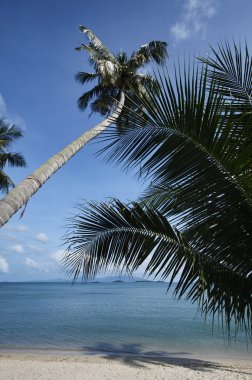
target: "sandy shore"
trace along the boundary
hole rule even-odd
[[[207,379],[211,380],[224,379],[252,379],[252,362],[245,360],[236,361],[230,360],[226,360],[221,362],[210,360],[191,358],[174,357],[114,356],[109,355],[99,356],[78,355],[74,356],[26,354],[8,353],[2,353],[0,356],[0,380],[104,380],[124,380],[128,379],[151,380],[200,379]]]

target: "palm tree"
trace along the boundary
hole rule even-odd
[[[80,31],[86,35],[89,41],[88,45],[83,44],[76,50],[86,50],[90,56],[90,61],[94,69],[94,73],[87,73],[81,72],[76,75],[77,80],[84,84],[94,79],[98,80],[98,84],[90,90],[84,93],[78,100],[78,104],[81,109],[85,109],[94,97],[95,99],[91,104],[92,111],[97,112],[107,116],[104,120],[92,129],[84,133],[57,154],[53,156],[19,184],[6,196],[0,202],[0,227],[5,224],[18,209],[27,202],[50,177],[71,158],[88,142],[98,135],[114,121],[118,119],[123,107],[125,100],[125,94],[127,95],[134,89],[137,95],[141,96],[144,91],[144,84],[148,82],[149,86],[153,81],[149,75],[138,73],[138,69],[144,66],[152,60],[159,64],[163,63],[167,55],[166,49],[167,45],[165,42],[153,41],[148,44],[141,46],[139,50],[132,54],[131,58],[127,61],[126,54],[121,52],[118,56],[113,55],[95,34],[84,26],[80,26]]]
[[[99,81],[91,90],[84,93],[78,100],[78,105],[81,110],[85,110],[91,102],[91,112],[97,112],[104,116],[109,116],[112,109],[116,108],[122,92],[126,93],[126,98],[124,102],[126,107],[136,110],[138,100],[135,95],[140,96],[146,93],[145,86],[154,87],[156,83],[150,75],[138,72],[139,69],[142,68],[153,60],[158,64],[163,64],[167,56],[167,43],[158,41],[153,41],[140,47],[140,49],[133,53],[128,60],[126,53],[121,51],[116,55],[112,54],[97,37],[89,30],[82,26],[79,29],[86,34],[90,41],[88,46],[84,44],[77,48],[78,51],[87,50],[90,56],[89,61],[94,69],[93,73],[82,72],[78,72],[75,77],[82,85],[95,80]]]
[[[20,153],[12,153],[8,151],[13,142],[17,140],[18,138],[22,137],[22,133],[20,129],[15,126],[10,124],[3,119],[0,119],[0,191],[7,194],[11,187],[14,187],[14,184],[12,180],[4,171],[6,165],[14,167],[23,167],[26,165],[25,161],[23,157]]]
[[[179,277],[174,293],[179,298],[184,296],[193,302],[197,302],[202,312],[220,316],[229,334],[233,319],[236,329],[244,329],[251,337],[252,329],[252,130],[251,84],[252,80],[252,62],[246,47],[244,60],[240,47],[234,46],[234,53],[229,45],[221,45],[220,53],[213,52],[215,57],[206,61],[209,67],[180,70],[175,71],[175,80],[171,79],[166,71],[156,75],[155,79],[159,82],[159,91],[147,91],[149,95],[141,99],[145,117],[129,111],[128,116],[135,128],[130,128],[125,124],[121,135],[114,126],[104,132],[104,138],[111,141],[105,149],[108,160],[122,165],[124,169],[138,168],[140,177],[148,180],[149,184],[145,193],[139,202],[123,203],[116,199],[108,203],[93,203],[79,206],[79,213],[70,220],[68,232],[65,237],[67,248],[64,261],[66,266],[75,280],[81,273],[84,278],[92,278],[99,272],[111,268],[132,273],[148,259],[145,274],[164,279],[169,278],[169,286]]]

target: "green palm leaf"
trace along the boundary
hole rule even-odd
[[[157,92],[146,88],[147,94],[140,102],[145,110],[145,118],[129,111],[129,118],[136,128],[132,129],[126,125],[124,136],[118,136],[116,129],[111,128],[103,134],[103,137],[112,141],[102,152],[108,151],[107,160],[122,164],[125,169],[133,168],[141,164],[139,174],[151,176],[152,180],[157,182],[167,175],[167,165],[170,160],[176,158],[181,161],[181,165],[187,166],[187,160],[180,160],[181,154],[181,149],[196,150],[196,154],[204,159],[211,158],[212,162],[219,171],[225,172],[231,182],[236,183],[236,187],[243,193],[249,203],[252,195],[243,188],[242,180],[244,173],[244,164],[246,168],[251,159],[251,152],[250,148],[243,150],[244,142],[248,136],[246,129],[239,130],[239,140],[237,136],[237,126],[239,119],[233,120],[232,113],[225,105],[225,101],[215,90],[214,86],[208,90],[207,85],[207,71],[199,75],[197,71],[192,73],[191,80],[186,73],[184,78],[178,77],[174,85],[168,75],[163,80],[161,76],[153,78],[160,83]],[[156,154],[150,155],[154,149]],[[186,143],[188,148],[183,148]],[[252,119],[247,120],[251,123]]]
[[[101,85],[98,84],[98,85],[94,87],[90,90],[84,93],[78,100],[78,106],[80,110],[85,110],[87,107],[90,101],[95,97],[99,96],[103,93],[103,89]]]
[[[252,59],[249,54],[247,44],[245,44],[244,52],[240,44],[239,47],[234,41],[232,48],[226,40],[226,42],[218,45],[218,51],[212,47],[211,48],[214,57],[203,58],[205,57],[198,58],[203,62],[207,64],[213,70],[209,71],[210,78],[217,82],[221,86],[218,90],[230,99],[234,99],[238,101],[241,101],[251,108],[252,108]]]
[[[19,153],[0,153],[0,167],[2,168],[6,165],[8,165],[12,167],[25,167],[26,165],[24,157]]]
[[[180,229],[184,231],[188,240],[197,236],[210,252],[226,262],[232,268],[241,270],[245,276],[251,272],[252,220],[251,169],[251,149],[241,150],[247,134],[241,130],[239,140],[235,140],[237,120],[233,121],[232,113],[226,107],[225,101],[215,90],[214,86],[207,91],[207,72],[203,73],[192,72],[192,77],[178,77],[174,85],[168,77],[160,80],[160,90],[156,93],[150,92],[142,103],[146,112],[144,123],[142,117],[134,113],[128,113],[134,128],[124,126],[123,132],[120,136],[115,128],[109,130],[102,136],[111,141],[102,151],[108,151],[107,160],[123,165],[126,170],[139,167],[138,175],[151,181],[146,194],[153,207],[156,207]],[[243,164],[248,169],[244,173]]]
[[[167,50],[167,44],[166,42],[156,41],[152,41],[149,43],[141,46],[139,50],[133,53],[129,61],[129,65],[130,67],[135,69],[147,64],[152,60],[153,60],[158,64],[163,64],[167,58],[168,57]]]
[[[10,144],[18,139],[23,136],[22,132],[19,128],[14,125],[12,125],[5,121],[4,119],[0,118],[0,149],[7,149]]]
[[[3,194],[5,194],[9,192],[10,188],[13,188],[15,185],[11,178],[5,173],[0,169],[0,189]]]
[[[236,327],[245,328],[247,332],[251,333],[251,303],[252,299],[251,290],[252,283],[250,278],[240,274],[213,256],[207,255],[199,242],[195,240],[189,244],[184,236],[171,226],[165,217],[157,211],[136,203],[129,205],[124,204],[117,200],[107,203],[92,203],[88,207],[80,206],[78,214],[70,220],[70,230],[66,238],[68,248],[65,258],[65,266],[70,269],[70,274],[77,278],[81,272],[84,278],[92,278],[97,274],[108,269],[119,271],[125,270],[131,274],[147,261],[146,274],[163,279],[169,278],[169,287],[173,283],[176,276],[180,275],[179,281],[176,285],[174,294],[180,298],[184,295],[193,302],[198,302],[202,312],[216,314],[224,318],[228,332],[230,332],[231,318],[235,319]],[[243,291],[241,296],[241,287]]]
[[[90,107],[92,112],[97,112],[104,116],[108,116],[117,104],[117,102],[119,99],[120,94],[119,90],[113,87],[108,87],[102,91],[101,95],[94,100],[91,104]]]
[[[75,79],[80,83],[83,85],[84,84],[94,80],[95,78],[96,80],[99,76],[99,74],[97,73],[89,73],[83,72],[79,72],[75,75]]]
[[[7,193],[14,184],[10,177],[6,174],[3,170],[6,165],[13,167],[22,167],[27,166],[24,157],[19,153],[13,153],[9,152],[9,147],[10,149],[11,144],[21,137],[22,137],[22,132],[19,128],[14,125],[12,125],[4,120],[5,119],[0,119],[0,192]]]

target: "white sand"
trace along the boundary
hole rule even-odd
[[[209,361],[193,358],[155,357],[113,356],[102,357],[100,356],[76,356],[48,355],[5,353],[0,354],[0,380],[127,380],[131,379],[146,380],[154,380],[205,379],[213,380],[222,379],[230,380],[235,379],[252,379],[252,362],[247,360],[218,362],[213,360]]]

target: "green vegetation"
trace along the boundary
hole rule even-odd
[[[20,153],[12,153],[8,151],[13,142],[22,137],[22,133],[20,129],[14,125],[12,125],[4,120],[5,119],[0,119],[0,192],[7,193],[14,184],[12,180],[4,171],[6,165],[14,167],[23,167],[26,165],[25,161],[23,157]]]
[[[85,92],[78,100],[78,105],[81,110],[85,110],[90,103],[92,112],[96,112],[104,116],[109,116],[116,108],[122,92],[126,95],[124,102],[125,107],[139,113],[141,110],[138,99],[144,95],[147,96],[146,87],[152,89],[155,85],[155,81],[151,75],[138,71],[151,62],[155,62],[161,66],[167,57],[167,42],[153,41],[142,46],[128,58],[126,53],[122,51],[115,56],[92,31],[81,25],[79,30],[84,33],[89,38],[89,45],[83,44],[75,49],[79,51],[86,50],[89,55],[89,60],[94,70],[92,73],[82,72],[77,73],[75,78],[83,85],[89,82],[97,81],[97,83],[93,88]],[[120,121],[126,117],[128,123],[127,113],[123,111],[120,115],[116,122],[120,127]]]
[[[133,273],[147,260],[146,274],[163,280],[169,278],[171,284],[178,278],[174,293],[178,298],[185,297],[192,302],[197,302],[202,312],[220,318],[230,335],[231,320],[234,320],[235,330],[244,329],[251,338],[252,325],[252,60],[246,46],[244,50],[239,46],[225,43],[212,50],[212,58],[202,58],[193,66],[176,67],[174,78],[169,77],[168,70],[156,71],[154,78],[158,84],[155,88],[147,86],[141,97],[134,93],[141,104],[142,114],[137,113],[128,108],[120,133],[114,125],[102,134],[108,144],[102,151],[106,156],[107,161],[116,163],[126,170],[137,169],[140,178],[146,181],[147,189],[139,201],[126,204],[115,199],[107,203],[92,203],[79,206],[79,213],[69,221],[69,230],[65,237],[67,248],[64,263],[75,279],[80,275],[86,278],[94,278],[99,272],[112,268]]]

